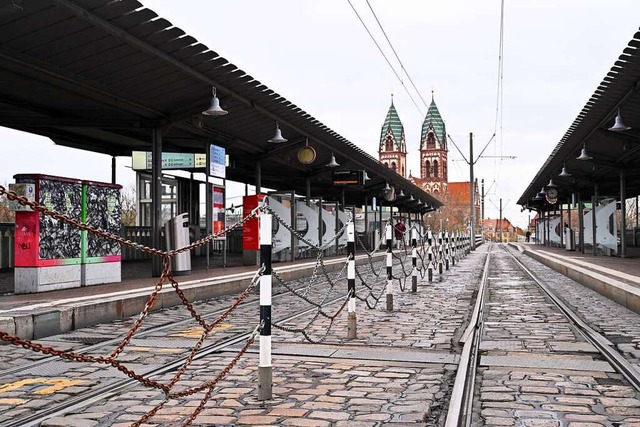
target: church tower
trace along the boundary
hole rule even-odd
[[[391,104],[382,127],[379,148],[379,161],[383,164],[403,177],[406,177],[406,146],[404,129],[393,103],[393,95],[392,97]]]
[[[447,148],[447,138],[445,124],[435,103],[432,91],[432,100],[423,123],[420,144],[420,177],[426,190],[436,194],[446,191],[448,179]]]

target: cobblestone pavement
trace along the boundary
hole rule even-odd
[[[613,343],[624,356],[640,370],[640,315],[618,304],[613,301],[553,270],[548,268],[516,250],[511,247],[511,252],[539,277],[547,282],[555,293],[579,315],[583,320]]]
[[[494,245],[489,281],[489,306],[481,348],[482,352],[476,381],[475,426],[536,426],[555,427],[640,426],[640,395],[600,357],[596,350],[569,325],[532,281],[516,271],[506,252]],[[540,278],[549,284],[562,297],[585,310],[598,312],[600,316],[589,315],[589,324],[597,318],[610,327],[617,323],[631,320],[627,310],[525,256],[517,255]],[[622,328],[628,335],[635,328]],[[616,322],[609,318],[622,315]],[[639,324],[635,314],[634,326]]]
[[[308,327],[311,338],[326,336],[323,347],[307,343],[301,335],[274,330],[274,401],[260,403],[256,401],[256,343],[224,380],[194,425],[256,425],[260,424],[305,425],[383,425],[391,422],[395,426],[424,422],[437,426],[456,367],[457,340],[470,316],[472,295],[480,275],[484,256],[481,250],[464,259],[441,276],[436,273],[432,284],[421,278],[417,294],[410,293],[411,277],[407,278],[405,291],[401,292],[395,280],[394,312],[384,311],[384,296],[375,308],[368,310],[363,302],[358,301],[358,339],[346,341],[346,311],[339,314],[333,325],[321,316]],[[18,417],[123,378],[123,374],[111,368],[58,361],[3,377],[0,386],[0,422]],[[146,325],[175,325],[175,328],[149,332],[143,337],[136,337],[119,359],[138,372],[144,372],[164,364],[187,351],[200,336],[194,320],[188,327],[178,323],[188,317],[184,308],[152,312]],[[47,421],[41,425],[56,426],[107,426],[117,422],[127,426],[163,398],[163,394],[139,385],[109,400],[93,404],[91,409],[80,409],[77,414]],[[129,319],[50,338],[41,342],[60,347],[81,348],[84,342],[123,336],[133,321]],[[258,318],[257,306],[242,305],[211,337],[217,341],[254,328]],[[184,387],[210,380],[228,363],[229,357],[213,355],[194,362],[179,386]],[[202,396],[170,402],[148,425],[174,425],[189,415]],[[317,286],[306,289],[307,279],[295,283],[308,300],[316,302],[345,295],[347,287],[344,274],[336,286]],[[299,298],[274,296],[273,315],[276,322],[285,315],[313,306]],[[24,363],[16,361],[33,353],[11,346],[2,346],[9,351],[0,358],[5,369]],[[235,297],[224,297],[195,305],[200,312],[211,311],[228,307]],[[289,326],[301,327],[314,318],[315,310],[290,322]],[[377,292],[387,286],[384,274],[376,281],[371,274],[367,279]],[[343,299],[324,309],[329,313],[339,308]],[[49,394],[37,394],[48,386],[59,387]],[[336,354],[320,358],[315,353],[327,350]],[[402,270],[396,267],[393,274],[402,278]],[[359,280],[356,288],[365,290]]]

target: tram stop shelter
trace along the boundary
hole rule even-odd
[[[578,250],[611,255],[628,256],[630,248],[637,248],[640,244],[638,240],[638,197],[640,193],[640,48],[640,32],[637,32],[604,78],[591,97],[549,156],[518,201],[523,208],[537,211],[539,215],[536,226],[537,242],[552,245],[557,244],[573,250],[574,238]]]
[[[130,156],[133,151],[153,151],[153,197],[152,208],[153,246],[160,248],[160,209],[157,201],[161,200],[161,152],[202,153],[211,143],[225,148],[230,160],[225,179],[257,186],[258,193],[263,188],[292,191],[299,195],[337,201],[344,205],[366,206],[371,197],[379,195],[388,184],[406,195],[384,203],[397,207],[403,212],[419,214],[438,208],[442,203],[411,183],[286,99],[135,0],[35,0],[18,4],[9,2],[0,9],[0,107],[0,125],[50,138],[56,144],[111,155],[115,171],[115,156]],[[364,170],[370,179],[362,185],[336,187],[331,180],[333,170]],[[211,105],[213,89],[228,115],[216,117],[201,114]],[[316,160],[306,165],[297,159],[298,150],[307,145],[315,148]],[[288,142],[270,143],[277,125]],[[337,168],[326,167],[332,157],[341,165]],[[154,274],[159,274],[159,262],[154,268]]]

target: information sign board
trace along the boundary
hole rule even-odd
[[[221,147],[211,144],[209,151],[209,175],[220,178],[226,178],[226,158],[225,149]]]

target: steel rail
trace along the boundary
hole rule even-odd
[[[96,389],[76,396],[58,405],[53,406],[21,418],[16,418],[3,425],[3,427],[28,427],[37,426],[48,419],[54,417],[61,416],[72,411],[80,409],[100,400],[107,398],[128,387],[140,384],[136,379],[124,379],[114,383],[103,386]],[[203,347],[193,359],[196,360],[224,350],[246,340],[251,336],[252,332],[238,334],[221,342],[214,343]],[[179,368],[189,356],[185,355],[166,365],[145,373],[145,378],[165,374]],[[316,306],[277,320],[273,320],[273,323],[287,322],[309,313],[317,310]],[[326,306],[345,299],[343,295],[326,302]],[[290,291],[286,291],[277,296],[283,296]],[[253,304],[259,300],[252,300]]]
[[[454,382],[445,423],[445,427],[469,426],[473,399],[473,394],[478,357],[478,352],[482,330],[488,278],[488,274],[492,245],[490,244],[485,261],[474,308],[469,324],[459,342],[464,344]]]
[[[135,336],[135,338],[141,338],[153,333],[159,332],[185,324],[193,323],[194,319],[189,315],[185,313],[185,319],[177,321],[169,321],[140,330]],[[47,356],[47,357],[24,364],[2,370],[0,370],[0,378],[34,368],[55,360],[61,360],[56,356]],[[118,344],[122,341],[122,337],[112,338],[74,351],[79,354],[85,354],[111,345]],[[221,308],[203,315],[203,319],[208,319],[223,313],[228,308]],[[260,301],[258,297],[247,298],[243,305],[252,305]],[[286,290],[274,294],[274,299],[279,297],[292,291]],[[327,262],[327,264],[332,264],[336,262],[332,260]],[[274,288],[282,286],[275,283]],[[247,278],[251,278],[251,274],[247,274]],[[57,335],[66,335],[66,333]],[[76,330],[69,332],[75,332]]]
[[[598,350],[617,372],[623,375],[636,390],[640,392],[640,372],[613,347],[614,345],[601,334],[597,332],[588,325],[557,296],[553,293],[545,283],[539,279],[518,259],[505,247],[504,250],[510,255],[523,271],[525,271],[540,287],[554,303],[577,328],[588,341]]]

